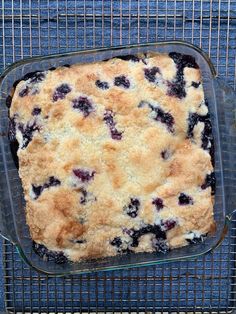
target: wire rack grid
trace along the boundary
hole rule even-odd
[[[123,0],[115,1],[99,0],[69,1],[33,0],[26,1],[20,0],[2,1],[0,8],[0,70],[15,61],[26,57],[96,47],[152,42],[170,39],[183,39],[200,47],[209,54],[219,75],[227,79],[230,85],[236,88],[236,0],[222,0],[158,0]],[[96,312],[107,313],[136,312],[151,313],[160,312],[229,313],[234,310],[236,298],[235,291],[235,276],[236,217],[232,221],[230,231],[222,244],[213,254],[209,254],[194,261],[180,262],[157,266],[60,278],[52,278],[36,273],[21,261],[13,246],[5,241],[3,245],[4,280],[6,310],[10,313],[87,313]]]

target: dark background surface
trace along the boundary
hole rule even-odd
[[[168,39],[183,39],[201,47],[211,58],[219,75],[228,81],[233,88],[236,84],[236,1],[151,1],[59,1],[16,1],[2,1],[0,5],[0,71],[13,62],[34,55],[42,55],[95,47],[121,45],[152,42]],[[5,243],[3,256],[5,269],[4,276],[6,290],[7,308],[13,311],[53,311],[110,310],[160,310],[169,310],[230,311],[234,305],[235,231],[233,224],[229,235],[221,246],[214,253],[190,262],[181,262],[160,266],[64,278],[50,279],[31,270],[23,264],[11,244]],[[1,267],[0,309],[3,309],[3,271]]]

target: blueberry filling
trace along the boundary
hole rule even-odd
[[[201,84],[201,82],[195,82],[193,80],[191,86],[195,87],[193,88],[198,88]]]
[[[60,180],[59,180],[53,176],[51,176],[50,178],[49,176],[49,181],[47,182],[43,185],[36,186],[32,184],[32,190],[35,196],[34,197],[35,200],[40,196],[44,189],[51,188],[49,187],[54,187],[61,184]]]
[[[25,125],[24,125],[20,123],[18,126],[19,131],[22,133],[23,139],[23,144],[21,148],[23,149],[27,147],[30,142],[32,141],[33,137],[33,136],[35,132],[40,130],[40,127],[36,124],[35,120],[34,122],[30,122]]]
[[[201,187],[203,190],[209,187],[211,187],[212,191],[212,194],[215,194],[216,183],[215,174],[214,172],[211,173],[206,175],[205,181],[201,186]]]
[[[161,221],[161,226],[162,230],[167,231],[173,229],[176,225],[176,221],[172,219],[168,219],[164,221]]]
[[[169,57],[173,59],[173,60],[176,64],[177,68],[181,68],[188,67],[198,69],[199,67],[197,63],[196,62],[194,57],[190,55],[184,55],[180,53],[174,52],[170,52],[169,55]]]
[[[114,81],[114,85],[119,87],[121,86],[127,89],[130,87],[130,82],[124,75],[120,75],[122,76],[115,77]]]
[[[16,141],[16,125],[15,118],[10,118],[12,119],[9,119],[8,136],[8,137],[11,143],[12,142]]]
[[[153,199],[152,204],[155,205],[156,210],[159,211],[164,207],[163,200],[162,199],[157,197],[158,198]]]
[[[93,111],[93,107],[91,101],[86,97],[80,96],[79,98],[75,99],[72,101],[73,107],[74,109],[78,109],[79,110],[83,113],[84,117],[86,117]]]
[[[193,205],[193,199],[189,196],[184,193],[180,193],[179,198],[178,196],[179,201],[179,205]]]
[[[133,218],[137,217],[138,214],[137,213],[139,209],[140,205],[140,201],[136,198],[131,198],[130,201],[130,203],[123,208],[124,212],[128,215]]]
[[[202,134],[202,148],[206,150],[211,148],[212,146],[213,141],[212,130],[212,126],[211,124],[209,115],[207,115],[206,117],[205,115],[204,128]]]
[[[161,239],[165,240],[166,238],[166,232],[162,230],[160,226],[158,225],[149,225],[137,230],[133,229],[129,230],[131,231],[132,244],[130,245],[133,247],[138,247],[139,243],[139,239],[144,235],[149,234],[154,234],[157,239]]]
[[[23,79],[24,81],[29,80],[30,85],[32,83],[37,83],[42,82],[45,78],[45,74],[44,72],[36,71],[35,72],[31,72],[26,74]]]
[[[168,90],[167,94],[170,96],[176,97],[180,99],[186,97],[186,92],[184,87],[185,85],[185,81],[183,80],[183,76],[181,72],[177,73],[176,78],[173,82],[168,82]]]
[[[206,116],[201,116],[196,113],[190,113],[189,115],[188,122],[189,120],[187,135],[188,138],[193,138],[193,132],[195,125],[197,125],[198,122],[200,122],[204,123],[204,128],[202,132],[201,138],[202,142],[202,148],[209,151],[213,161],[214,159],[214,147],[213,142],[212,127],[209,114],[205,115]]]
[[[30,91],[29,87],[27,86],[23,88],[19,93],[20,98],[21,97],[24,97],[28,95]]]
[[[24,97],[30,94],[34,94],[38,93],[38,89],[34,87],[34,84],[37,84],[41,82],[45,79],[45,74],[46,73],[37,71],[35,72],[31,72],[26,74],[23,78],[24,81],[27,81],[27,85],[24,86],[19,93],[20,98],[21,97]],[[14,83],[13,87],[17,87],[15,86],[21,81],[19,80]]]
[[[19,148],[19,144],[16,138],[16,125],[15,118],[11,118],[10,120],[9,118],[8,135],[8,136],[10,144],[10,148],[12,155],[13,159],[17,169],[19,169],[19,162],[17,154],[17,152]]]
[[[164,150],[161,152],[161,156],[164,160],[168,160],[170,158],[171,154],[169,150]]]
[[[167,241],[161,238],[153,238],[152,240],[152,244],[153,248],[155,248],[157,252],[161,252],[165,254],[166,253],[169,251],[169,247]]]
[[[85,204],[87,203],[87,198],[88,192],[84,189],[82,187],[81,192],[82,196],[80,198],[80,204],[84,205]]]
[[[97,199],[92,193],[87,191],[84,187],[81,187],[80,192],[81,193],[80,200],[80,204],[83,205],[87,204],[89,202],[93,202],[97,200]]]
[[[116,58],[126,61],[139,62],[140,59],[138,59],[140,58],[134,55],[126,55],[124,56],[117,56]]]
[[[99,88],[103,90],[105,90],[109,89],[109,84],[107,82],[98,80],[95,82],[95,85]]]
[[[35,107],[32,111],[32,115],[35,116],[40,114],[41,112],[41,108]]]
[[[161,221],[161,225],[153,225],[149,224],[137,230],[124,228],[123,232],[131,238],[131,243],[123,243],[120,237],[116,237],[109,243],[112,245],[117,247],[118,248],[118,252],[123,252],[123,253],[131,252],[133,251],[129,248],[132,247],[138,247],[140,240],[141,237],[145,235],[150,234],[154,235],[154,237],[152,241],[153,248],[164,253],[166,253],[169,249],[168,244],[166,240],[166,231],[167,231],[175,227],[176,223],[176,221],[175,221],[171,219],[165,221]],[[126,248],[127,244],[129,246],[131,246]]]
[[[187,236],[186,241],[191,244],[195,244],[204,242],[205,238],[206,238],[207,234],[204,234],[198,235],[193,232],[190,232]]]
[[[170,131],[172,134],[174,131],[174,126],[173,128],[174,123],[174,119],[172,115],[170,113],[166,112],[164,112],[161,108],[152,106],[150,103],[149,106],[155,113],[157,115],[154,118],[154,120],[158,121],[166,125],[169,132]]]
[[[90,172],[90,171],[82,169],[74,169],[73,172],[76,177],[80,179],[81,182],[87,182],[93,179],[94,177],[95,171]]]
[[[60,99],[64,99],[69,92],[71,92],[71,87],[67,84],[64,83],[57,87],[53,95],[53,101],[55,102]]]
[[[193,136],[193,132],[195,125],[199,122],[199,118],[200,116],[196,113],[190,113],[189,116],[188,121],[188,125],[187,136],[188,138],[192,138]]]
[[[176,97],[180,99],[184,98],[186,95],[185,87],[184,72],[184,68],[186,67],[195,68],[199,68],[193,56],[187,55],[183,55],[179,53],[174,52],[170,52],[172,53],[169,53],[169,57],[172,58],[176,65],[177,69],[176,77],[175,78],[172,82],[168,82],[168,90],[167,94],[170,96]]]
[[[43,190],[43,186],[38,186],[32,185],[32,190],[35,196],[34,195],[34,199],[37,199],[41,194]]]
[[[115,246],[119,248],[122,244],[122,241],[120,237],[116,237],[110,242],[112,246]]]
[[[32,245],[34,252],[38,255],[45,261],[53,261],[58,264],[63,264],[67,262],[69,261],[62,251],[52,251],[47,249],[44,245],[36,243],[37,242],[33,241]]]
[[[103,119],[108,127],[109,127],[110,131],[110,132],[112,139],[117,140],[121,140],[122,138],[122,132],[119,132],[116,128],[116,122],[114,121],[114,117],[115,115],[112,110],[109,110],[107,109],[104,114],[104,118]]]
[[[120,237],[115,237],[110,243],[111,245],[116,247],[117,248],[117,252],[120,253],[127,253],[125,254],[132,252],[127,246],[127,243],[123,242],[125,243],[123,243]]]
[[[12,99],[12,98],[9,94],[6,99],[6,104],[7,108],[10,108],[11,107]]]
[[[160,71],[158,67],[154,67],[150,69],[146,68],[144,70],[144,75],[146,79],[150,82],[154,83],[156,80],[156,74],[159,73],[160,75]]]

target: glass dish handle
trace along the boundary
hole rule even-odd
[[[225,198],[226,204],[226,215],[228,216],[229,220],[233,214],[236,210],[236,92],[226,81],[221,78],[217,77],[214,81],[218,116],[219,126],[221,141],[222,161],[224,173]]]

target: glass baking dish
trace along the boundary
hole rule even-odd
[[[142,45],[107,48],[31,58],[14,63],[5,70],[0,79],[0,149],[0,231],[2,236],[14,244],[24,261],[38,271],[54,276],[68,275],[74,273],[87,273],[92,271],[111,270],[132,267],[151,265],[197,257],[210,251],[220,244],[224,237],[232,214],[236,206],[236,195],[232,194],[233,189],[230,185],[230,173],[235,170],[236,134],[236,124],[234,114],[236,102],[236,96],[233,90],[224,81],[217,78],[213,65],[206,54],[198,48],[188,43],[177,41],[169,41]],[[166,254],[158,253],[145,253],[131,254],[77,263],[56,264],[52,261],[43,261],[32,249],[32,241],[25,220],[24,206],[25,204],[21,184],[8,141],[8,109],[6,105],[6,98],[10,94],[14,82],[20,79],[29,72],[40,71],[66,64],[86,63],[108,59],[120,55],[126,55],[151,52],[168,53],[173,51],[194,56],[202,72],[205,96],[209,104],[209,108],[213,129],[215,156],[216,189],[214,211],[217,228],[215,234],[208,237],[205,242],[173,250]],[[232,125],[226,125],[225,116],[231,116]]]

